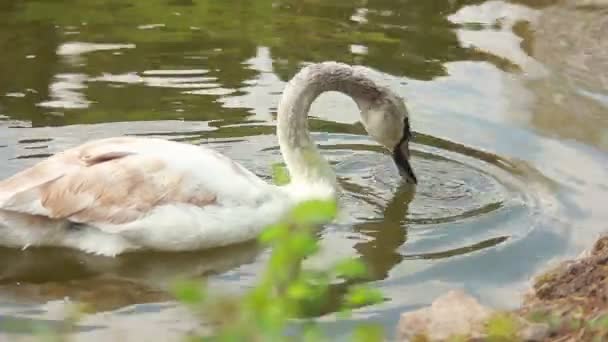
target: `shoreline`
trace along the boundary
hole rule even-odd
[[[482,305],[473,297],[461,291],[451,291],[435,299],[431,305],[413,312],[402,313],[397,330],[398,341],[434,341],[438,340],[457,341],[597,341],[608,339],[608,234],[600,237],[588,251],[575,259],[564,261],[534,278],[531,290],[524,295],[523,303],[520,308],[512,310],[496,310]]]

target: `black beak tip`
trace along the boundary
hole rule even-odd
[[[400,142],[393,151],[393,158],[396,165],[400,174],[405,180],[407,183],[415,185],[417,184],[417,178],[413,170],[409,161],[409,149],[403,149]]]
[[[399,172],[401,176],[407,183],[415,185],[417,184],[417,178],[409,162],[409,161],[402,157],[400,158],[395,158],[395,163]]]
[[[398,166],[400,175],[403,177],[408,184],[416,185],[417,183],[417,178],[413,172],[413,171],[409,165],[407,166],[409,167],[405,168]]]
[[[409,176],[411,177],[406,178],[407,182],[414,185],[417,185],[418,181],[417,183],[417,177],[413,174],[411,175]]]

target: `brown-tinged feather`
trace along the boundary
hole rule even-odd
[[[96,155],[85,154],[80,158],[89,166],[100,163],[122,158],[134,154],[130,152],[120,151],[114,151]]]
[[[216,194],[190,190],[184,183],[185,174],[170,167],[161,159],[115,149],[117,145],[124,147],[132,141],[128,138],[118,138],[110,140],[103,144],[88,144],[56,155],[0,183],[0,209],[47,217],[51,219],[65,219],[80,223],[124,224],[135,220],[145,215],[156,206],[171,203],[186,203],[201,207],[217,203]]]

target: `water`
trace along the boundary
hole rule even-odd
[[[7,0],[0,7],[0,177],[6,177],[55,152],[93,138],[127,134],[159,137],[213,146],[269,180],[270,164],[281,161],[274,130],[276,106],[285,82],[306,63],[331,59],[374,68],[373,77],[406,98],[416,136],[412,148],[419,185],[414,196],[400,182],[390,157],[364,134],[355,105],[342,94],[326,93],[312,106],[311,127],[325,157],[334,165],[343,189],[341,220],[325,228],[320,237],[324,253],[310,262],[311,266],[324,266],[341,257],[359,255],[373,267],[376,285],[388,296],[387,302],[358,311],[354,319],[336,322],[331,314],[320,319],[332,335],[340,336],[360,320],[377,320],[392,334],[400,312],[420,307],[450,288],[464,288],[487,304],[507,308],[517,306],[532,276],[556,261],[577,255],[604,230],[608,214],[602,204],[608,193],[608,107],[606,41],[600,33],[605,25],[605,8],[593,11],[573,6],[545,7],[533,1],[332,1],[210,1],[178,0],[149,2],[101,0],[47,1]],[[176,276],[205,276],[225,291],[239,291],[253,283],[268,253],[252,243],[217,250],[169,255],[150,253],[107,259],[59,249],[0,250],[0,315],[45,322],[62,317],[64,299],[84,299],[94,304],[98,313],[85,319],[79,337],[102,339],[119,332],[131,338],[170,339],[192,328],[192,321],[162,292]]]

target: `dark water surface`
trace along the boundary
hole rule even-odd
[[[316,1],[91,0],[35,1],[4,0],[0,5],[0,172],[2,179],[58,151],[90,139],[126,134],[157,136],[198,144],[210,144],[268,179],[271,164],[281,160],[274,131],[276,106],[285,84],[305,63],[332,60],[373,67],[375,78],[405,97],[416,133],[413,164],[420,181],[414,196],[400,182],[389,156],[367,137],[359,123],[355,104],[341,94],[325,93],[312,107],[311,129],[341,180],[343,211],[339,222],[322,230],[323,254],[310,261],[311,267],[327,265],[341,257],[359,255],[373,267],[377,286],[388,296],[387,302],[358,311],[353,320],[336,322],[331,314],[322,318],[331,333],[341,335],[359,320],[377,320],[392,334],[399,312],[423,306],[448,289],[464,288],[488,304],[500,307],[516,306],[531,277],[552,262],[581,253],[607,227],[608,215],[604,202],[608,194],[608,62],[591,49],[604,43],[601,33],[593,37],[593,21],[606,12],[569,8],[562,13],[537,1]],[[237,291],[253,283],[268,253],[251,244],[197,253],[132,255],[109,259],[59,249],[0,250],[0,315],[42,320],[60,318],[65,298],[92,301],[100,313],[89,317],[80,337],[105,339],[117,329],[129,332],[128,338],[171,340],[191,326],[186,315],[167,302],[163,290],[176,277],[201,275],[227,290]],[[574,17],[580,25],[554,24],[547,17]]]

